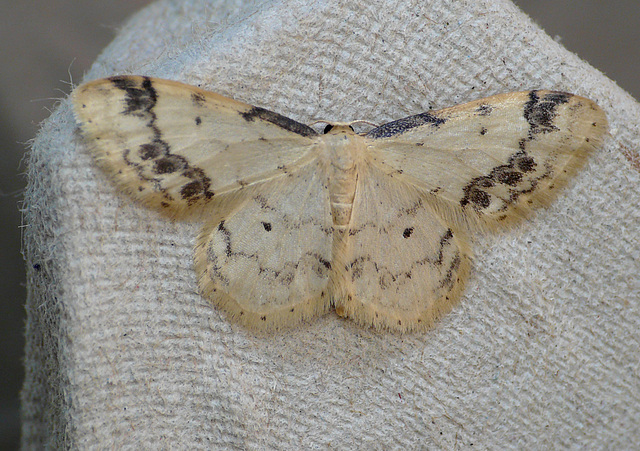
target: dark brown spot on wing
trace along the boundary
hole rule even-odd
[[[168,148],[167,144],[161,141],[155,141],[151,143],[146,143],[139,146],[138,150],[138,154],[142,160],[146,160],[153,159],[160,157],[168,152]]]
[[[490,116],[493,110],[492,106],[488,104],[482,104],[476,108],[476,112],[481,116]]]
[[[169,154],[169,155],[159,158],[155,160],[155,165],[154,172],[158,174],[167,174],[176,172],[184,169],[188,164],[185,158],[181,157],[181,156]]]
[[[534,171],[537,166],[532,156],[527,155],[523,150],[512,155],[509,159],[508,163],[512,166],[525,173],[529,172]]]
[[[197,106],[200,106],[204,104],[206,100],[203,94],[197,92],[193,92],[191,95],[192,102]]]
[[[508,165],[496,167],[492,173],[492,177],[499,183],[511,186],[517,186],[520,181],[522,180],[523,174]]]

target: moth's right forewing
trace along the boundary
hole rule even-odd
[[[317,134],[313,129],[278,114],[184,84],[172,81],[134,76],[119,76],[88,83],[77,88],[72,95],[75,113],[82,132],[98,164],[121,189],[147,206],[176,218],[196,215],[217,199],[294,171],[312,157],[311,152]]]

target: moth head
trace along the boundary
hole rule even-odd
[[[360,120],[348,122],[334,122],[323,120],[317,120],[308,125],[312,127],[317,124],[327,124],[321,129],[316,128],[316,132],[317,131],[322,134],[330,134],[334,135],[341,134],[345,134],[349,135],[358,134],[363,135],[360,130],[356,131],[354,127],[355,125],[357,127],[362,125],[373,126],[377,126],[377,125],[367,121]]]
[[[350,124],[338,123],[327,123],[323,131],[323,134],[337,134],[344,133],[351,134],[355,133],[354,129]]]

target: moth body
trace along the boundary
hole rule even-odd
[[[363,139],[348,126],[333,126],[322,138],[322,159],[328,170],[328,188],[330,196],[332,217],[335,229],[341,233],[347,228],[350,221],[355,194],[359,159],[363,158],[365,148]]]

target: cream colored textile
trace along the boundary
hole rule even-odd
[[[476,236],[474,269],[462,302],[429,333],[401,335],[364,329],[331,314],[286,332],[259,337],[230,322],[198,294],[191,254],[200,224],[172,223],[120,196],[92,162],[76,133],[69,102],[64,100],[44,126],[31,151],[26,209],[25,250],[29,271],[26,378],[23,396],[23,448],[62,447],[96,448],[321,449],[521,448],[628,448],[640,441],[640,345],[640,156],[640,106],[609,79],[561,47],[507,1],[284,1],[261,2],[159,1],[132,18],[87,74],[86,80],[117,74],[141,74],[183,81],[278,112],[299,121],[363,119],[379,123],[503,92],[540,88],[564,90],[592,98],[608,113],[612,135],[554,204],[509,232]]]

